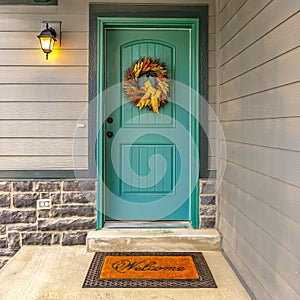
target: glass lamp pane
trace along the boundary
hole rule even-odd
[[[53,38],[46,37],[46,38],[41,37],[40,40],[42,50],[46,53],[50,53],[53,49],[55,41]]]

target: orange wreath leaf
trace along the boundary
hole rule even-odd
[[[125,94],[128,99],[132,102],[140,109],[146,108],[151,110],[156,113],[159,113],[159,108],[165,106],[168,102],[167,100],[169,96],[169,84],[170,80],[167,78],[168,72],[163,63],[159,59],[155,59],[148,57],[142,57],[133,63],[125,72],[124,81],[124,85],[123,89]]]

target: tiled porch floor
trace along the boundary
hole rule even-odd
[[[203,299],[207,300],[216,299],[244,300],[251,299],[220,252],[216,251],[202,251],[218,286],[218,289],[82,289],[81,287],[92,258],[94,254],[86,252],[86,247],[82,246],[70,247],[61,247],[25,246],[16,254],[0,272],[0,300],[40,300],[49,299],[53,300],[78,299],[93,299],[108,300],[113,299],[120,300],[124,299],[129,300],[133,300],[162,299],[167,300],[176,299],[185,300]]]

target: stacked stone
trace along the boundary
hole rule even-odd
[[[200,182],[200,228],[214,228],[216,224],[216,180],[214,179],[201,179]]]
[[[61,245],[65,246],[85,244],[87,232],[96,227],[95,208],[96,199],[95,184],[95,180],[68,180],[56,181],[0,181],[0,269],[23,245]],[[50,199],[52,204],[51,209],[37,209],[37,199]]]
[[[41,181],[32,180],[28,181],[0,181],[0,269],[23,245],[60,245],[64,246],[81,245],[85,245],[87,232],[96,228],[96,215],[95,211],[96,193],[95,180],[53,180]],[[212,179],[206,180],[200,179],[200,228],[211,228],[215,227],[216,219],[216,182]],[[40,199],[50,199],[52,204],[51,209],[37,208],[37,201]]]

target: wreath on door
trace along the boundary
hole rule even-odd
[[[166,105],[169,94],[169,85],[168,72],[166,68],[165,69],[165,64],[158,59],[154,59],[149,57],[142,57],[136,61],[125,71],[124,86],[124,92],[127,98],[137,106],[140,110],[144,108],[150,109],[155,113],[159,113],[159,108]]]

